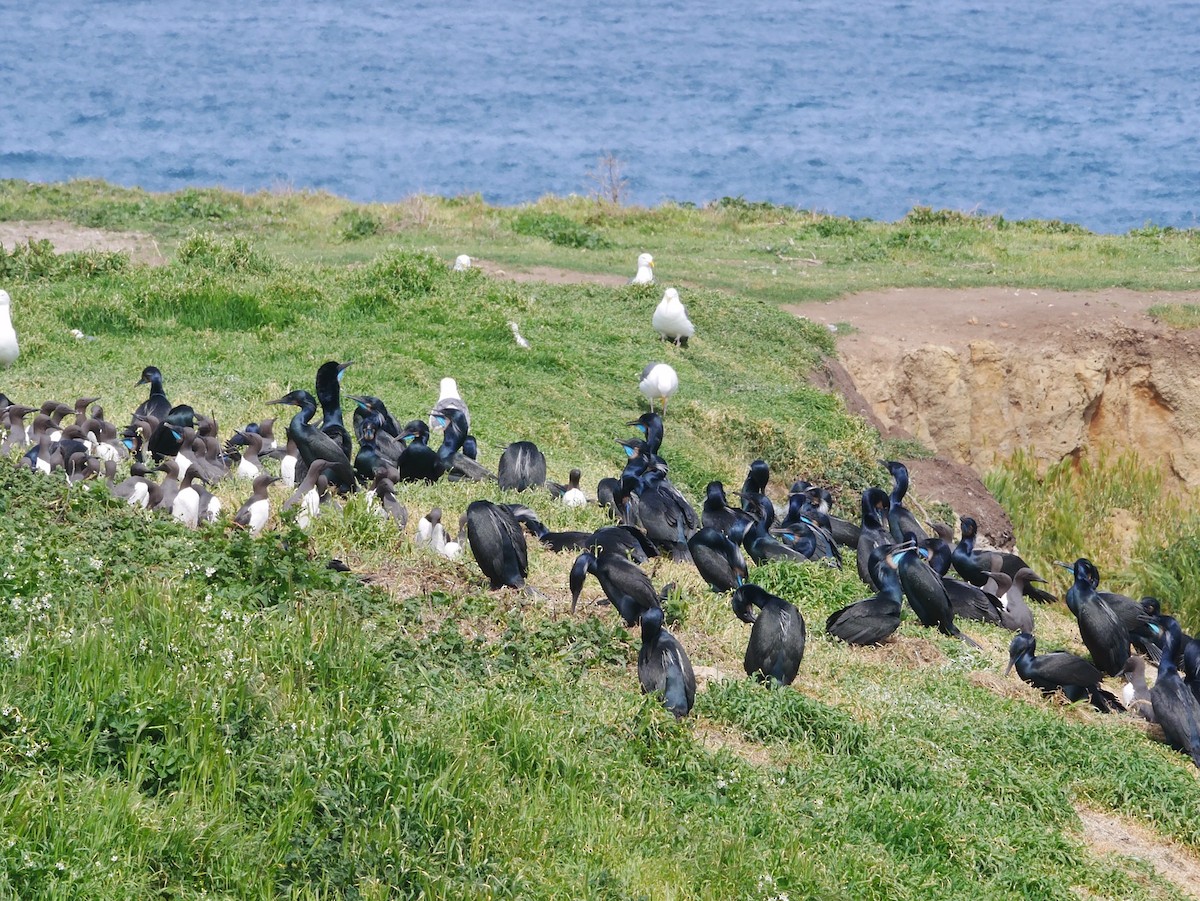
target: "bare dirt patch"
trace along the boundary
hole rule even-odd
[[[472,259],[472,267],[477,268],[490,277],[516,282],[539,282],[556,285],[569,284],[595,284],[613,287],[617,287],[629,284],[630,276],[587,273],[547,266],[539,266],[525,267],[499,264],[488,260]]]
[[[1080,327],[1109,323],[1114,319],[1126,325],[1155,329],[1163,328],[1145,314],[1151,306],[1164,303],[1200,303],[1200,294],[1189,292],[1139,292],[1118,288],[1086,292],[1071,292],[994,287],[966,289],[909,288],[859,293],[832,301],[789,307],[795,314],[826,325],[848,324],[854,331],[839,339],[839,352],[849,357],[876,337],[902,343],[938,344],[961,348],[982,337],[1014,344],[1037,342],[1074,333]]]
[[[1097,856],[1107,857],[1116,854],[1148,863],[1162,879],[1169,881],[1186,897],[1200,900],[1200,858],[1193,852],[1130,820],[1108,813],[1077,805],[1076,810],[1082,824],[1084,838]]]
[[[163,265],[167,261],[152,236],[134,232],[117,232],[85,227],[62,221],[15,221],[11,222],[0,222],[0,245],[9,250],[19,244],[44,240],[50,241],[58,253],[91,251],[126,252],[132,261],[152,265]]]
[[[778,752],[767,747],[747,740],[733,730],[709,721],[697,718],[692,726],[693,734],[708,751],[725,750],[755,766],[773,766],[779,763],[776,758]]]

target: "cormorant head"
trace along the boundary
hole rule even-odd
[[[644,611],[641,616],[641,631],[643,644],[654,645],[658,640],[662,632],[664,617],[662,607],[654,606]]]
[[[578,601],[587,573],[594,572],[597,558],[590,551],[584,551],[578,555],[572,567],[569,578],[569,583],[572,599],[571,614],[575,613]]]
[[[143,369],[140,379],[136,382],[134,388],[146,384],[157,385],[161,386],[163,379],[161,372],[157,367],[152,366],[148,366]]]
[[[278,399],[273,401],[269,401],[268,404],[281,405],[294,405],[302,408],[307,406],[311,406],[315,409],[316,404],[312,394],[303,389],[297,389]]]
[[[1005,671],[1005,675],[1009,674],[1018,659],[1025,655],[1033,655],[1036,647],[1036,640],[1032,634],[1025,632],[1021,632],[1014,636],[1010,644],[1009,653],[1009,664]]]

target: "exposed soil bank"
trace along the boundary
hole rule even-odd
[[[1136,450],[1146,462],[1162,465],[1181,485],[1200,486],[1200,333],[1176,330],[1150,319],[1145,310],[1157,303],[1200,303],[1200,294],[1132,291],[1070,292],[993,289],[896,289],[792,308],[795,313],[823,323],[849,323],[855,331],[839,340],[839,358],[854,387],[886,434],[910,434],[942,456],[984,472],[1023,448],[1045,464],[1084,458],[1104,447]]]

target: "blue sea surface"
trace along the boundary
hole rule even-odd
[[[1200,207],[1200,3],[1014,0],[1005,4],[949,0],[878,3],[691,0],[687,2],[383,3],[77,0],[25,3],[0,0],[5,37],[0,55],[0,177],[47,181],[93,177],[157,191],[202,184],[241,189],[322,189],[362,201],[392,201],[417,192],[453,195],[478,192],[493,203],[516,204],[547,194],[591,193],[593,172],[605,151],[623,161],[630,202],[706,201],[734,195],[864,218],[897,219],[915,204],[1001,214],[1007,218],[1059,218],[1102,232],[1121,232],[1147,224],[1195,228]]]

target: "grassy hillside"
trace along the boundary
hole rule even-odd
[[[353,501],[303,534],[285,519],[258,540],[217,525],[195,532],[0,462],[0,529],[6,542],[0,634],[0,897],[853,898],[1176,897],[1178,890],[1143,860],[1093,853],[1079,827],[1081,806],[1128,817],[1193,850],[1200,848],[1200,782],[1187,760],[1147,737],[1137,722],[1046,702],[1004,670],[1009,633],[969,626],[980,653],[905,621],[896,643],[866,652],[831,643],[822,632],[827,614],[867,593],[848,570],[778,565],[755,570],[754,579],[797,603],[808,621],[809,646],[795,690],[771,692],[739,677],[747,630],[689,568],[664,561],[651,569],[656,586],[673,580],[667,624],[711,677],[682,724],[636,691],[637,632],[625,630],[591,581],[573,618],[566,586],[570,560],[533,548],[530,579],[549,600],[488,591],[475,564],[430,557]],[[17,401],[99,394],[112,419],[123,420],[145,395],[132,384],[149,362],[165,371],[169,396],[217,416],[223,430],[280,411],[265,402],[311,382],[321,361],[353,359],[344,390],[380,395],[399,418],[425,414],[443,374],[457,377],[488,464],[511,439],[535,438],[558,478],[580,465],[587,487],[621,467],[618,439],[641,408],[635,381],[645,362],[665,358],[681,372],[663,447],[675,480],[695,498],[710,477],[739,482],[755,455],[772,461],[777,484],[804,475],[832,484],[846,513],[863,484],[883,483],[878,438],[804,379],[831,336],[775,309],[820,271],[809,298],[909,275],[943,284],[960,262],[896,234],[974,235],[970,248],[1001,247],[1033,281],[1031,241],[1061,278],[1094,279],[1082,257],[1108,256],[1127,282],[1186,285],[1190,234],[1100,238],[1045,225],[970,221],[859,224],[734,203],[715,210],[598,211],[573,200],[542,203],[534,213],[567,217],[519,226],[595,247],[569,247],[516,230],[522,212],[426,198],[386,208],[357,208],[325,196],[250,197],[198,190],[160,197],[95,184],[44,186],[0,186],[2,218],[57,218],[155,233],[173,260],[152,270],[103,254],[60,256],[31,247],[0,260],[23,351],[0,388]],[[505,283],[447,271],[443,260],[463,251],[500,261],[622,272],[643,245],[697,286],[686,298],[699,333],[686,352],[655,341],[647,326],[657,290]],[[739,242],[774,242],[820,224],[852,260],[766,274],[732,255]],[[412,518],[439,504],[452,522],[475,497],[504,497],[497,489],[459,483],[403,489]],[[523,496],[553,529],[602,524],[596,510],[567,511],[544,495]],[[1037,610],[1041,646],[1079,645],[1073,623],[1057,610]],[[226,483],[218,491],[230,508],[249,492]],[[507,321],[518,321],[531,350],[513,344]],[[323,567],[330,555],[351,563],[349,576]],[[887,249],[873,261],[863,250],[871,241]],[[1060,241],[1078,241],[1078,262]]]

